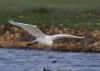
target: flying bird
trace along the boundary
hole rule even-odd
[[[36,27],[36,25],[31,25],[22,23],[16,22],[12,20],[11,20],[7,22],[11,23],[9,24],[15,25],[22,28],[28,32],[30,34],[35,37],[36,37],[36,40],[32,42],[34,43],[32,44],[37,43],[38,43],[50,46],[52,45],[54,40],[61,38],[75,38],[80,39],[85,37],[80,37],[72,35],[66,34],[59,34],[51,35],[47,35],[45,34]]]

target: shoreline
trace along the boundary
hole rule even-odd
[[[64,39],[64,38],[59,40],[55,40],[51,50],[59,51],[74,52],[100,52],[100,30],[90,31],[77,30],[77,29],[66,28],[60,27],[61,28],[57,27],[59,28],[55,27],[51,27],[47,28],[40,28],[43,32],[50,35],[55,34],[61,33],[66,34],[72,34],[78,36],[85,36],[85,38],[83,39]],[[0,35],[0,46],[3,48],[17,48],[21,49],[21,48],[25,49],[23,48],[28,48],[28,47],[26,47],[27,44],[32,43],[32,41],[34,38],[25,31],[23,29],[13,26],[9,25],[8,28],[10,29],[7,29],[7,26],[5,30],[4,27],[1,26],[0,29],[1,27],[0,31],[3,31],[3,34]],[[29,48],[42,50],[46,50],[44,49],[49,47],[39,44],[35,44],[37,45],[33,45],[29,47]]]

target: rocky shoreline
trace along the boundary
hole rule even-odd
[[[85,38],[83,39],[65,39],[55,40],[53,45],[51,49],[52,50],[63,51],[78,52],[100,52],[100,30],[91,31],[74,29],[69,28],[59,27],[58,28],[53,26],[49,26],[51,27],[39,27],[43,32],[50,35],[60,33],[69,34],[73,34],[79,36],[85,36]],[[32,43],[32,41],[34,38],[22,29],[15,26],[9,25],[0,25],[0,47],[3,48],[25,48],[38,49],[43,50],[49,47],[40,44],[36,44],[29,47],[27,47],[27,44]]]

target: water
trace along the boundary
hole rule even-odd
[[[51,71],[100,71],[100,53],[70,53],[62,52],[46,51],[31,50],[17,49],[6,49],[2,48],[1,50],[0,48],[0,71],[43,71],[43,68],[47,69]]]

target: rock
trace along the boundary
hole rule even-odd
[[[52,63],[57,63],[57,61],[55,60],[53,60]]]
[[[44,71],[52,71],[44,67],[43,70]]]

